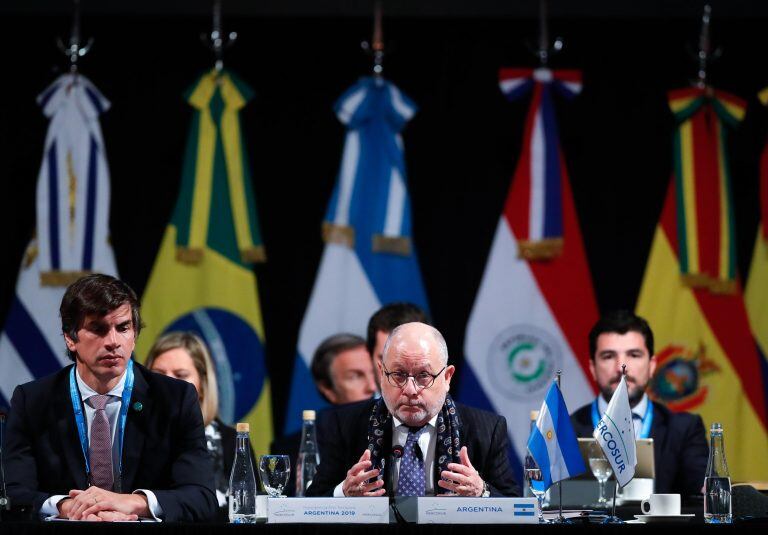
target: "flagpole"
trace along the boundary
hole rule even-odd
[[[603,523],[625,523],[620,518],[616,516],[616,498],[618,483],[618,479],[614,474],[614,485],[613,494],[612,511],[610,516],[604,519]],[[626,364],[622,364],[622,376],[626,379]]]
[[[557,487],[559,500],[559,514],[558,518],[557,523],[564,524],[569,524],[573,521],[564,518],[563,514],[562,497],[561,480],[556,483]],[[555,381],[557,385],[559,390],[561,390],[561,382],[562,370],[557,370]]]

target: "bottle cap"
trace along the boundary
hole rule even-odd
[[[530,418],[532,421],[536,421],[537,420],[539,415],[539,411],[537,410],[533,410],[531,411],[530,412]]]
[[[305,420],[309,420],[314,421],[316,418],[316,412],[313,410],[304,410],[302,413],[302,419]]]
[[[236,424],[236,432],[240,433],[245,432],[249,432],[249,423],[242,423],[242,422]]]

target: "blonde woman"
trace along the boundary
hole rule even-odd
[[[213,465],[217,498],[220,508],[226,510],[227,504],[226,499],[230,474],[234,456],[236,431],[218,418],[218,390],[215,369],[208,350],[202,339],[192,332],[169,332],[159,337],[150,350],[146,362],[146,367],[155,372],[192,383],[197,390],[205,427],[206,443]]]

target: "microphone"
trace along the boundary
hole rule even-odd
[[[404,447],[398,444],[392,446],[389,457],[387,476],[387,493],[392,501],[394,497],[394,468],[396,460],[400,459],[404,452]]]
[[[395,502],[394,473],[395,462],[403,456],[404,448],[402,445],[397,444],[392,446],[389,457],[387,476],[387,493],[389,497],[389,504],[392,510],[396,520],[400,524],[406,523]]]
[[[5,474],[3,456],[6,417],[7,413],[5,407],[0,407],[0,517],[3,511],[10,511],[10,502],[7,495]]]

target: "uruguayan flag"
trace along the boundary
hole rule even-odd
[[[559,481],[578,475],[586,470],[579,449],[577,439],[570,420],[569,413],[557,384],[553,382],[548,391],[535,426],[531,433],[528,444],[528,449],[542,472],[542,480],[546,488]]]
[[[408,301],[426,309],[427,302],[411,237],[411,211],[407,187],[402,138],[399,133],[416,112],[416,106],[392,84],[379,77],[363,78],[342,96],[336,105],[337,117],[348,127],[340,169],[323,226],[323,237],[326,243],[314,286],[300,330],[285,431],[290,432],[300,429],[302,409],[316,409],[326,405],[316,391],[309,370],[312,354],[323,339],[338,332],[350,332],[364,336],[369,317],[383,305],[395,301]]]
[[[69,362],[62,339],[58,310],[66,286],[83,275],[93,272],[117,275],[114,257],[108,239],[110,193],[109,174],[98,116],[109,107],[109,103],[83,75],[66,74],[58,78],[37,100],[46,116],[50,119],[37,186],[36,215],[36,235],[27,248],[20,268],[15,295],[0,337],[0,403],[6,405],[16,385],[51,373]]]
[[[592,434],[597,441],[611,465],[619,485],[623,487],[633,479],[637,462],[636,455],[635,435],[625,376],[622,376],[621,380],[612,397],[604,414]]]

